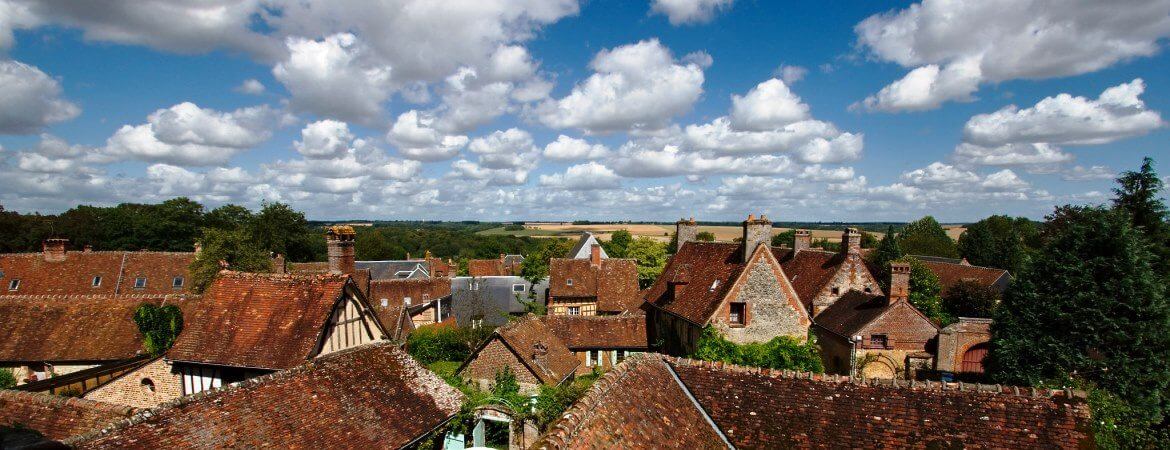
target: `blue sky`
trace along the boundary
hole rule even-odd
[[[256,207],[263,200],[288,202],[314,218],[526,220],[530,219],[733,220],[761,212],[776,220],[910,220],[929,213],[945,221],[968,221],[999,213],[1040,218],[1058,204],[1106,202],[1116,172],[1134,168],[1146,154],[1163,160],[1168,136],[1162,112],[1170,109],[1170,64],[1164,51],[1170,32],[1170,0],[1142,0],[1112,6],[1037,0],[1001,2],[770,2],[739,0],[586,1],[565,0],[440,2],[401,0],[379,2],[251,0],[213,2],[113,1],[103,5],[0,0],[0,176],[0,203],[9,210],[57,212],[79,203],[153,202],[184,194],[212,207],[230,202]]]

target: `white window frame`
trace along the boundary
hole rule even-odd
[[[96,288],[101,286],[103,280],[102,276],[98,275],[97,275],[95,276],[94,276],[91,282],[91,286]]]
[[[185,281],[184,277],[180,276],[175,276],[172,280],[172,288],[180,288],[184,287]]]
[[[581,307],[579,306],[570,306],[566,307],[566,314],[572,316],[580,316],[581,314]]]
[[[143,289],[146,287],[147,281],[147,277],[136,277],[134,283],[133,287],[136,289]],[[141,281],[141,284],[138,282]]]
[[[520,283],[516,283],[512,285],[512,291],[515,293],[523,293],[525,290],[524,284]]]
[[[602,366],[601,362],[602,354],[601,350],[587,350],[586,365],[587,367]]]
[[[573,279],[571,278],[567,278],[566,281],[566,285],[568,286],[572,286],[573,284]]]
[[[11,280],[10,281],[8,286],[8,290],[11,291],[15,291],[19,290],[20,285],[22,281],[18,278]]]

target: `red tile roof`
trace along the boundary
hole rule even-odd
[[[919,260],[938,276],[943,292],[962,281],[972,281],[989,288],[997,288],[1002,291],[1006,287],[1008,272],[1001,269],[936,261]]]
[[[500,339],[533,374],[544,384],[553,385],[561,383],[574,373],[580,362],[569,349],[537,316],[529,314],[496,329],[493,334],[493,339]],[[459,372],[478,356],[479,351],[486,347],[491,339],[487,339],[460,367]],[[538,348],[545,354],[539,358],[534,356]]]
[[[197,300],[189,300],[182,296],[8,296],[0,297],[0,336],[6,336],[0,342],[0,361],[31,362],[57,362],[110,361],[130,358],[143,351],[142,337],[133,319],[134,312],[142,303],[177,304],[186,313]]]
[[[63,262],[46,261],[43,253],[28,253],[0,254],[0,295],[102,295],[125,294],[169,294],[186,292],[189,285],[188,267],[195,258],[194,252],[100,251],[96,252],[72,251],[67,253]],[[19,289],[15,291],[7,290],[12,279],[20,279]],[[145,278],[145,288],[135,288],[135,280],[140,277]],[[175,277],[183,277],[182,287],[173,287]],[[100,286],[94,286],[94,277],[101,277]]]
[[[408,445],[450,420],[460,409],[462,395],[392,344],[375,343],[330,354],[289,370],[248,380],[220,389],[185,397],[142,413],[99,432],[92,433],[64,442],[77,447],[97,449],[134,447],[139,448],[400,448]]]
[[[185,317],[185,325],[173,348],[166,355],[168,360],[265,369],[285,369],[299,365],[314,355],[328,319],[349,280],[346,275],[299,275],[257,274],[223,271],[205,292],[201,302]]]
[[[848,338],[885,313],[892,306],[889,302],[887,297],[869,294],[857,291],[850,291],[841,297],[828,308],[816,317],[816,324],[821,327],[840,336]]]
[[[555,315],[539,317],[553,334],[555,334],[570,350],[587,349],[644,349],[648,347],[648,338],[646,326],[646,317],[642,315],[604,316],[575,316]]]
[[[473,259],[468,261],[468,270],[469,276],[475,277],[490,276],[495,276],[514,275],[511,273],[507,273],[502,259]]]
[[[636,310],[640,307],[642,300],[639,293],[636,261],[632,259],[602,259],[599,265],[594,267],[588,259],[551,258],[550,263],[550,297],[559,298],[565,297],[574,298],[596,298],[598,311],[617,313]],[[572,279],[572,285],[567,284],[568,279]]]
[[[0,426],[21,426],[39,432],[47,439],[58,440],[93,431],[128,417],[134,412],[134,408],[84,399],[10,390],[0,390]]]
[[[394,339],[404,339],[414,328],[413,323],[405,312],[404,302],[407,297],[411,297],[411,305],[419,305],[451,294],[451,283],[449,278],[443,278],[371,280],[369,284],[370,288],[367,297],[379,319]],[[381,299],[387,299],[384,307]]]

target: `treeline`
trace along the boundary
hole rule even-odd
[[[450,258],[459,262],[462,271],[466,270],[466,261],[470,259],[485,259],[498,258],[500,254],[517,254],[528,255],[541,248],[541,240],[529,237],[477,234],[486,229],[495,228],[497,224],[468,224],[455,222],[434,224],[417,222],[356,228],[355,255],[360,260],[385,260],[404,259],[408,256],[421,257],[429,250],[433,256],[445,259]]]

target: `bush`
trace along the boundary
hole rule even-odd
[[[143,336],[144,349],[152,356],[160,356],[172,346],[183,327],[183,319],[181,310],[175,305],[158,306],[153,304],[145,303],[136,308],[133,318]]]
[[[703,331],[695,351],[690,357],[698,360],[717,361],[745,366],[817,372],[822,373],[824,369],[817,345],[811,335],[807,341],[803,342],[790,336],[778,336],[765,343],[736,344],[725,339],[714,327],[708,326]]]
[[[0,389],[9,389],[16,386],[17,381],[12,371],[8,368],[0,368]]]
[[[462,327],[458,328],[442,326],[426,326],[412,332],[408,338],[406,344],[407,352],[422,364],[427,365],[440,361],[464,361],[476,347],[490,334],[491,330],[483,327],[475,329]]]

